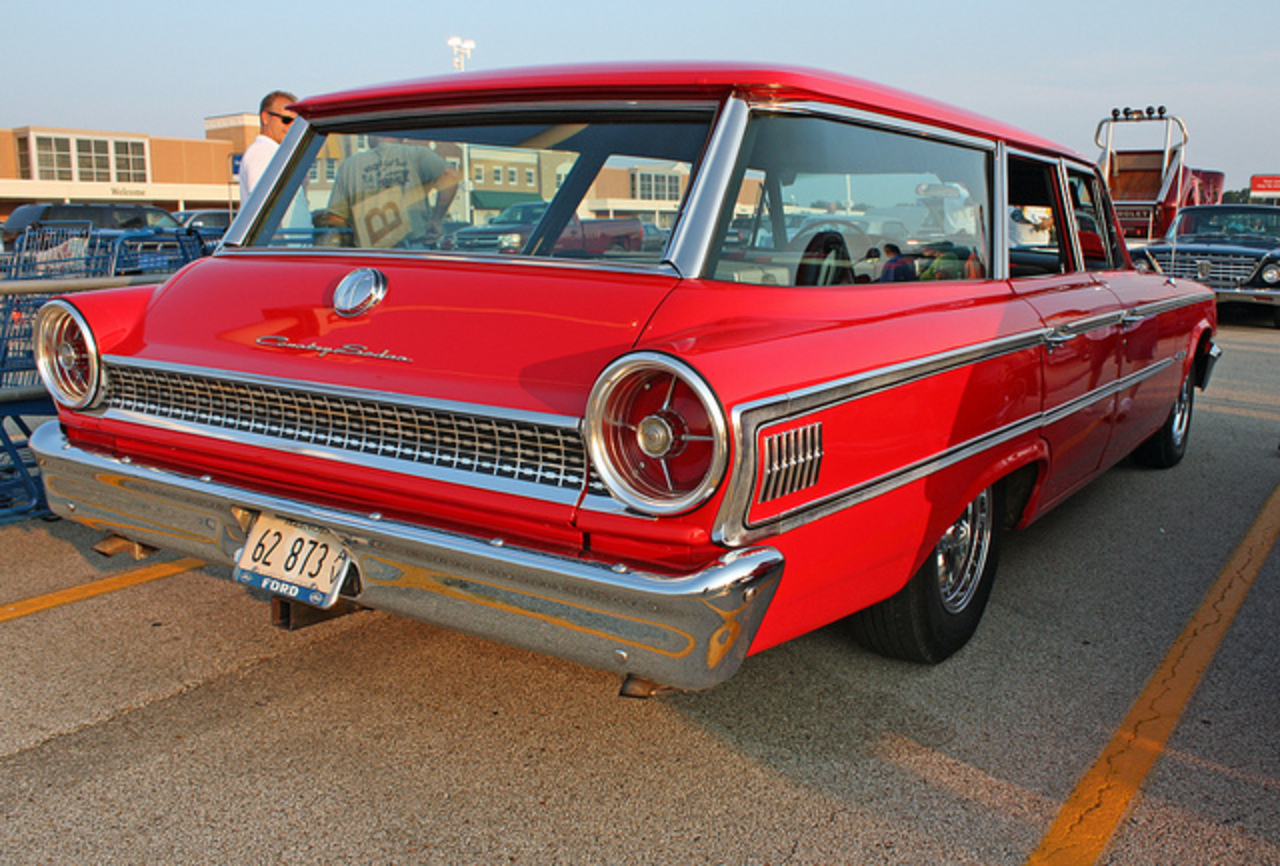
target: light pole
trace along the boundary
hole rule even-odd
[[[453,64],[457,71],[461,72],[465,71],[465,62],[470,56],[471,52],[476,46],[474,41],[470,39],[463,39],[457,36],[452,36],[447,40],[447,44],[452,48],[454,55]]]

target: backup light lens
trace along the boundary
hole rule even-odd
[[[43,306],[38,314],[35,326],[35,352],[37,368],[46,388],[57,401],[68,408],[81,409],[92,405],[98,396],[101,376],[97,346],[91,331],[78,311],[65,301],[54,300]]]
[[[723,477],[727,460],[726,424],[715,395],[697,373],[677,359],[655,353],[638,353],[617,360],[602,373],[591,392],[586,415],[587,444],[593,464],[613,496],[633,509],[652,515],[669,515],[691,510],[711,496]]]

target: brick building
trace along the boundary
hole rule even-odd
[[[0,130],[0,220],[21,204],[39,202],[125,202],[156,205],[171,210],[236,207],[240,193],[233,170],[234,160],[258,133],[258,115],[247,113],[206,118],[204,139],[185,139],[132,133],[31,126]]]

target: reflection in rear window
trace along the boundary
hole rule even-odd
[[[434,122],[316,132],[269,213],[252,232],[248,245],[569,257],[657,263],[662,251],[644,243],[644,222],[669,228],[681,204],[713,121],[710,109],[618,112],[545,112],[487,118],[470,115],[461,123]]]

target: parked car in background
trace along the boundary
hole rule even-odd
[[[462,251],[512,253],[518,253],[530,239],[549,208],[547,201],[518,203],[505,209],[486,224],[457,229],[447,236],[446,248]],[[567,217],[555,240],[555,253],[560,256],[614,254],[641,251],[643,240],[643,226],[637,218],[582,219],[573,213]]]
[[[641,249],[647,252],[662,251],[670,235],[670,230],[662,228],[651,222],[642,223],[643,237]]]
[[[197,235],[207,251],[212,251],[220,241],[235,217],[235,213],[224,209],[201,209],[175,212],[174,216],[179,220],[184,229]]]
[[[229,227],[236,213],[224,209],[199,209],[193,210],[176,211],[173,215],[182,227],[187,228],[216,229],[224,230]]]
[[[1276,327],[1280,329],[1280,206],[1232,204],[1188,207],[1179,212],[1161,243],[1148,245],[1144,251],[1163,272],[1175,277],[1197,280],[1214,289],[1219,304],[1239,304],[1266,305],[1271,309]]]
[[[97,230],[118,231],[153,228],[162,229],[177,229],[181,226],[174,216],[161,208],[143,205],[104,203],[39,203],[21,205],[14,210],[4,224],[2,231],[5,248],[12,249],[14,240],[28,227],[39,223],[58,222],[88,222]]]
[[[273,596],[277,613],[350,604],[382,609],[618,673],[628,695],[711,687],[733,675],[746,657],[841,619],[865,646],[894,657],[936,664],[974,636],[991,591],[1003,532],[1031,523],[1127,455],[1156,468],[1177,465],[1188,448],[1194,389],[1207,385],[1216,355],[1214,294],[1197,283],[1134,270],[1098,169],[1082,156],[1018,129],[860,80],[822,72],[734,65],[678,64],[515,70],[442,77],[303,100],[283,153],[278,185],[229,230],[220,249],[159,286],[138,286],[55,299],[40,312],[36,342],[40,373],[59,405],[59,417],[33,433],[51,508],[62,516],[229,567],[230,579]],[[443,162],[544,167],[546,204],[508,255],[425,247],[442,191],[427,169]],[[559,248],[578,215],[629,189],[665,194],[679,215],[664,251]],[[815,202],[848,202],[927,229],[926,243],[895,243],[905,282],[883,282],[886,234],[814,222]],[[335,153],[351,162],[341,208],[360,229],[335,238],[332,219],[299,229],[287,216],[300,193],[313,213],[326,211],[325,171]],[[1005,207],[1052,223],[1054,231],[1015,233]],[[393,162],[370,155],[370,138],[397,142]],[[756,228],[733,222],[745,210]]]

